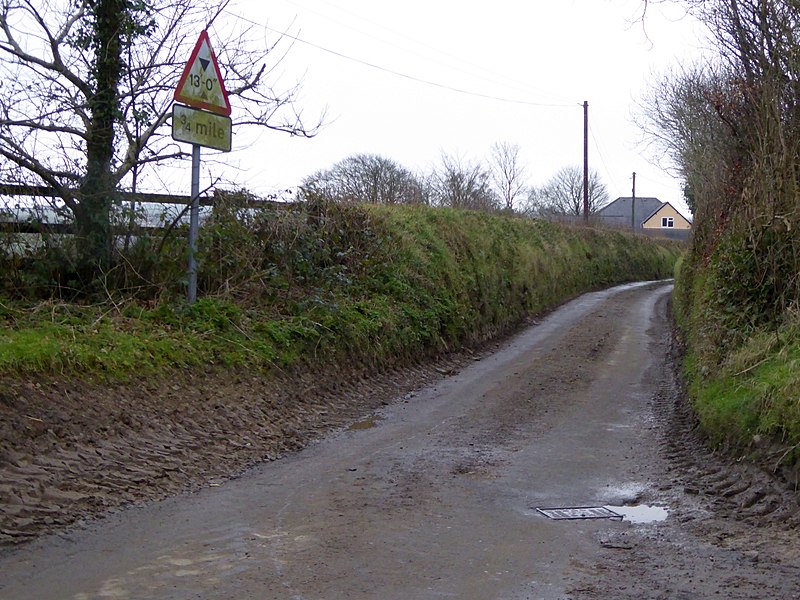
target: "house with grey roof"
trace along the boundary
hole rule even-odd
[[[637,232],[654,235],[659,235],[676,239],[687,239],[691,230],[691,222],[668,202],[664,202],[654,197],[619,197],[595,213],[594,219],[610,227],[631,229]]]

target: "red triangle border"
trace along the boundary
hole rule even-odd
[[[231,108],[224,82],[213,48],[211,45],[207,30],[203,30],[200,35],[197,41],[190,57],[185,66],[174,93],[174,100],[178,101],[193,107],[208,110],[212,112],[226,116],[230,116],[231,112]],[[180,94],[180,91],[183,87],[198,56],[201,47],[204,42],[208,45],[212,64],[217,76],[220,86],[225,105],[224,107],[209,104],[192,98],[188,98]]]

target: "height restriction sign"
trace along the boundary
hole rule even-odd
[[[231,115],[231,108],[219,67],[208,37],[208,31],[202,31],[189,60],[184,69],[174,94],[174,99],[187,105],[227,116]]]

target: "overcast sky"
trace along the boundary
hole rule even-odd
[[[518,144],[532,185],[542,185],[562,167],[583,164],[583,100],[589,102],[589,165],[599,172],[612,198],[631,195],[631,173],[637,172],[637,196],[655,196],[685,211],[678,180],[670,176],[641,142],[641,132],[632,121],[645,91],[669,66],[697,59],[703,46],[702,29],[674,5],[652,5],[641,24],[642,0],[406,0],[399,2],[361,0],[237,0],[225,18],[256,23],[269,41],[286,32],[302,41],[286,40],[280,47],[290,50],[275,73],[285,85],[304,80],[300,106],[310,122],[327,109],[327,124],[314,139],[302,139],[271,131],[234,130],[233,152],[220,158],[234,170],[236,181],[259,194],[299,184],[303,177],[356,153],[377,153],[413,170],[427,170],[445,153],[471,161],[488,160],[494,142]]]

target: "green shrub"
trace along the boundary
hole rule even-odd
[[[245,209],[221,200],[202,229],[199,246],[200,297],[191,307],[186,304],[180,282],[163,282],[181,270],[180,244],[144,237],[132,241],[128,265],[110,278],[105,301],[82,305],[53,302],[32,310],[16,299],[3,310],[15,316],[0,322],[6,354],[0,354],[0,372],[74,372],[122,378],[192,365],[237,365],[255,369],[343,363],[379,369],[418,360],[424,356],[480,343],[517,326],[530,315],[552,307],[581,292],[627,281],[668,277],[683,246],[610,231],[563,227],[553,223],[466,211],[410,206],[341,206],[313,199],[307,204]],[[39,338],[49,340],[34,350],[31,340]]]

